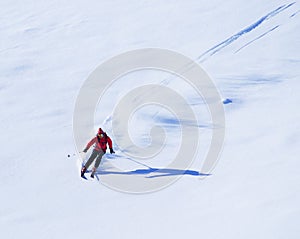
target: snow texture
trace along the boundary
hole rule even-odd
[[[132,238],[202,238],[209,239],[229,238],[260,239],[299,238],[300,202],[300,115],[298,106],[300,98],[300,70],[299,2],[281,0],[225,1],[218,0],[158,1],[104,1],[13,0],[0,2],[0,109],[1,179],[0,220],[1,238]],[[115,145],[116,155],[107,155],[103,158],[97,175],[100,181],[80,180],[79,173],[81,164],[73,138],[72,120],[75,101],[81,86],[92,71],[105,60],[123,52],[144,47],[168,48],[181,53],[200,63],[214,81],[224,100],[226,119],[226,138],[220,160],[211,174],[203,175],[200,170],[208,145],[212,127],[205,104],[194,91],[178,78],[169,81],[167,73],[153,70],[137,72],[125,76],[108,90],[95,115],[95,121],[110,133],[111,113],[116,102],[134,87],[149,83],[165,85],[181,93],[197,113],[201,138],[197,158],[187,171],[166,167],[177,151],[180,140],[180,122],[169,112],[162,110],[156,115],[157,109],[149,107],[139,111],[129,124],[132,134],[132,139],[137,145],[146,146],[150,141],[147,126],[160,125],[166,129],[168,142],[161,155],[152,160],[144,161],[128,157]],[[179,181],[164,189],[153,193],[137,195],[115,191],[101,184],[101,177],[121,173],[112,171],[106,166],[109,160],[122,169],[124,179],[136,174],[154,181],[158,177],[171,177],[182,175]],[[87,138],[93,137],[96,132],[87,132]]]

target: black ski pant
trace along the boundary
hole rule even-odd
[[[88,168],[93,162],[96,157],[96,161],[94,166],[96,170],[99,166],[101,161],[102,156],[105,154],[101,149],[98,151],[94,149],[91,155],[85,165],[86,169],[88,169]]]

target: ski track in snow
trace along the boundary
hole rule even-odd
[[[300,11],[299,9],[298,11],[294,13],[289,17],[291,18],[295,17]]]
[[[266,21],[274,17],[280,13],[294,5],[297,2],[294,2],[287,5],[283,5],[272,11],[266,15],[262,17],[257,21],[249,26],[243,29],[237,33],[225,40],[213,47],[206,51],[197,58],[196,61],[203,62],[208,59],[207,58],[212,56],[226,47],[237,40],[244,35],[254,30]],[[275,27],[268,31],[267,33],[276,29],[278,27]],[[267,34],[263,34],[260,38],[266,35]],[[248,45],[254,41],[251,41]],[[259,39],[258,37],[256,40]]]
[[[264,33],[250,41],[248,43],[241,47],[233,53],[238,53],[238,52],[252,43],[257,40],[258,40],[263,37],[269,33],[273,31],[279,27],[279,25],[276,26]]]

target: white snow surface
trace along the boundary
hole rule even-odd
[[[226,1],[216,0],[158,1],[55,0],[51,1],[12,0],[0,2],[0,120],[1,168],[0,226],[1,238],[138,238],[218,238],[295,239],[300,237],[299,223],[300,219],[300,115],[299,111],[300,89],[300,11],[300,2],[280,0]],[[179,52],[197,61],[213,79],[222,97],[231,99],[233,103],[224,105],[226,120],[226,137],[219,161],[209,177],[202,180],[192,175],[184,175],[172,185],[157,192],[136,195],[116,191],[106,186],[96,180],[83,181],[79,176],[80,163],[73,137],[72,119],[76,98],[83,83],[92,71],[100,64],[111,57],[124,52],[145,47],[165,48]],[[118,82],[108,94],[109,98],[100,105],[96,115],[97,127],[103,125],[112,112],[114,102],[133,87],[151,81],[158,83],[166,77],[161,73],[141,72],[126,76],[133,84]],[[143,137],[145,126],[157,123],[142,113],[133,122],[133,140],[140,145],[148,144]],[[104,156],[99,171],[105,171],[105,161],[111,160],[128,170],[144,169],[141,165],[122,157]],[[203,148],[190,169],[199,172],[205,153]],[[178,142],[174,140],[167,143],[166,155],[176,152]],[[162,167],[168,163],[163,158],[147,162],[153,167]],[[184,89],[178,79],[169,85],[179,92]],[[195,100],[193,92],[184,90],[185,98]],[[199,118],[200,124],[207,125],[207,118]],[[92,138],[96,132],[87,132],[87,138]],[[112,130],[107,126],[108,134]]]

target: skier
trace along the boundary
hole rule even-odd
[[[109,149],[111,154],[115,153],[112,146],[112,141],[110,137],[100,128],[99,129],[97,135],[89,142],[83,152],[86,153],[91,146],[95,144],[94,150],[93,151],[90,157],[81,170],[81,177],[84,177],[84,175],[89,166],[90,166],[96,157],[96,161],[94,166],[92,170],[91,177],[94,178],[95,173],[100,164],[102,156],[105,154],[107,148],[107,144],[109,145]]]

